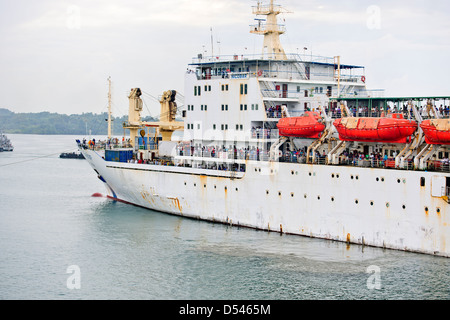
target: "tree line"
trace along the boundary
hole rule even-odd
[[[37,134],[60,135],[84,135],[88,134],[97,135],[107,135],[108,130],[108,126],[107,122],[108,116],[107,112],[98,114],[89,113],[75,114],[70,115],[46,112],[34,113],[16,113],[4,108],[0,108],[0,131],[12,134]],[[113,117],[112,130],[114,135],[123,135],[123,123],[128,120],[128,116]],[[156,121],[150,117],[146,117],[142,121]]]

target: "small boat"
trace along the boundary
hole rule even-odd
[[[319,138],[321,134],[325,129],[325,125],[320,115],[316,112],[309,112],[305,112],[304,116],[298,117],[291,117],[281,118],[278,123],[277,126],[279,130],[279,135],[286,137],[311,138]]]
[[[62,153],[60,154],[60,158],[69,159],[85,159],[83,155],[84,154],[78,153],[73,152],[71,153]]]
[[[411,136],[418,128],[417,122],[412,120],[404,119],[403,114],[395,113],[385,117],[372,118],[368,117],[351,117],[341,118],[334,121],[334,125],[339,133],[339,139],[345,141],[377,142],[390,143],[407,143]]]
[[[6,151],[7,152],[11,152],[15,149],[14,148],[11,142],[4,133],[0,133],[0,152]]]
[[[430,119],[428,120],[424,120],[420,125],[425,135],[425,140],[427,144],[437,144],[450,145],[450,119]]]

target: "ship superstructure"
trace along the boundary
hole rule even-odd
[[[160,97],[161,113],[159,122],[141,122],[142,101],[140,88],[132,89],[129,96],[129,121],[123,126],[130,131],[129,143],[124,138],[122,144],[106,144],[106,150],[79,142],[80,149],[109,191],[111,198],[159,211],[183,216],[260,229],[450,257],[450,237],[448,209],[450,178],[448,163],[449,139],[448,109],[438,109],[436,103],[450,101],[450,97],[392,98],[382,97],[380,92],[367,90],[363,66],[341,64],[339,56],[331,58],[284,53],[279,37],[285,30],[275,19],[282,9],[271,1],[268,5],[260,2],[253,9],[254,14],[265,17],[250,27],[251,33],[265,35],[261,55],[199,56],[192,61],[185,76],[184,106],[177,104],[178,91],[168,90]],[[172,133],[182,131],[182,138],[172,139]]]

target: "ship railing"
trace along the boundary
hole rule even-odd
[[[261,54],[249,54],[217,55],[209,56],[201,54],[196,55],[198,56],[192,58],[192,64],[211,63],[211,62],[220,63],[236,61],[255,60],[262,60],[266,61],[265,57]],[[311,62],[329,64],[334,65],[334,59],[335,58],[309,54],[287,53],[286,54],[288,61],[305,62],[309,63]],[[191,70],[187,70],[187,72],[194,72]],[[285,61],[283,59],[283,64]]]
[[[278,139],[279,137],[279,130],[277,129],[262,129],[254,128],[252,129],[251,130],[251,137],[254,139]]]
[[[188,156],[192,155],[203,159],[232,160],[270,161],[270,152],[265,150],[253,149],[225,149],[217,151],[215,150],[203,150],[199,147],[195,147],[192,153],[191,147],[182,148],[177,148],[177,155],[184,156]],[[410,159],[404,162],[403,166],[396,166],[395,158],[380,159],[356,157],[341,155],[339,158],[338,165],[350,166],[368,168],[398,169],[405,170],[416,170],[413,161]],[[286,152],[279,157],[278,161],[288,163],[306,163],[306,158],[304,152]],[[442,160],[435,160],[427,161],[427,170],[432,171],[450,172],[450,167],[449,160],[446,159]],[[314,164],[319,165],[329,165],[327,157],[324,155],[317,154],[315,158]]]
[[[444,159],[442,160],[430,160],[426,162],[427,168],[428,170],[433,171],[446,172],[450,172],[449,164],[449,160],[448,159]]]
[[[108,140],[103,141],[99,140],[94,143],[92,139],[89,144],[89,141],[81,141],[77,140],[77,142],[78,146],[84,149],[90,149],[96,151],[106,150],[110,150],[122,148],[132,148],[131,144],[128,140],[124,141],[106,141]]]
[[[277,98],[284,99],[295,99],[297,100],[304,96],[304,93],[300,91],[300,92],[295,90],[291,90],[271,89],[262,89],[261,92],[264,98],[268,98],[277,99]]]

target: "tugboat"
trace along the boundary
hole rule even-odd
[[[7,137],[7,136],[2,133],[0,135],[0,152],[6,151],[7,152],[12,152],[14,149],[13,145]]]
[[[60,154],[60,158],[67,159],[85,159],[85,158],[82,153],[70,152],[72,153],[62,153]]]

